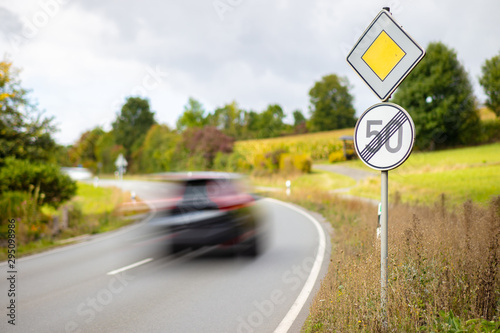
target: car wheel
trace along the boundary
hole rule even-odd
[[[252,237],[248,242],[241,252],[241,255],[248,257],[257,257],[260,253],[258,237]]]
[[[170,252],[171,254],[175,254],[179,253],[183,251],[187,248],[185,245],[181,244],[175,244],[175,243],[170,245]]]

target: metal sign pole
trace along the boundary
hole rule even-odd
[[[388,299],[387,295],[388,273],[387,275],[388,263],[388,171],[381,171],[381,216],[380,220],[381,228],[381,302],[382,318],[382,322],[384,329],[387,329],[387,299]]]
[[[411,118],[407,111],[395,104],[387,102],[399,85],[422,59],[425,55],[425,50],[418,45],[402,28],[392,17],[389,7],[383,7],[382,11],[378,14],[359,39],[345,59],[353,69],[379,98],[383,103],[377,104],[366,110],[358,120],[355,129],[354,144],[357,155],[368,166],[381,172],[381,208],[380,212],[381,268],[381,306],[383,331],[387,331],[388,327],[387,305],[388,301],[387,288],[388,282],[388,171],[396,168],[408,158],[412,151],[415,138],[415,127]],[[393,146],[396,139],[397,144]]]

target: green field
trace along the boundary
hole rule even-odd
[[[418,202],[426,204],[433,204],[441,200],[441,195],[444,194],[446,202],[450,206],[461,204],[469,199],[480,204],[487,204],[492,196],[500,195],[500,143],[434,152],[414,152],[405,163],[398,168],[389,172],[389,192],[392,201],[397,195],[404,202]],[[328,191],[334,191],[339,189],[350,188],[348,194],[378,200],[380,199],[380,176],[375,176],[357,183],[349,177],[313,169],[313,173],[293,176],[251,177],[252,182],[256,185],[284,189],[286,180],[290,179],[292,183],[292,189],[303,191],[313,188]],[[341,162],[337,165],[369,171],[374,171],[359,160]]]
[[[500,143],[434,152],[414,152],[402,166],[389,172],[389,187],[390,195],[394,196],[397,191],[400,195],[402,200],[414,202],[433,203],[444,193],[451,204],[459,204],[469,199],[485,205],[493,195],[500,195]],[[380,177],[374,177],[360,183],[351,190],[351,194],[376,199],[380,197]],[[360,160],[341,163],[345,166],[370,170]]]
[[[80,182],[79,181],[76,196],[73,200],[74,203],[78,203],[81,207],[83,215],[108,213],[112,212],[122,201],[122,193],[119,189],[112,187],[94,187],[93,185]]]
[[[313,169],[311,173],[307,174],[287,176],[277,175],[270,177],[251,177],[252,183],[256,186],[270,187],[280,189],[285,189],[285,182],[290,179],[291,182],[291,190],[304,191],[312,189],[317,189],[326,191],[330,191],[352,187],[357,183],[354,180],[346,176],[320,170]]]

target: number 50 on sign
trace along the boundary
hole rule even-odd
[[[361,160],[368,166],[377,170],[390,170],[395,168],[402,164],[409,156],[413,148],[415,135],[414,123],[407,111],[400,106],[392,103],[381,103],[373,106],[366,110],[358,120],[355,129],[354,143],[356,151]]]

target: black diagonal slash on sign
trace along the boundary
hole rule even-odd
[[[401,126],[408,120],[404,112],[399,111],[388,123],[360,153],[360,157],[365,161],[369,161],[382,147],[390,138],[394,134],[398,131]]]

